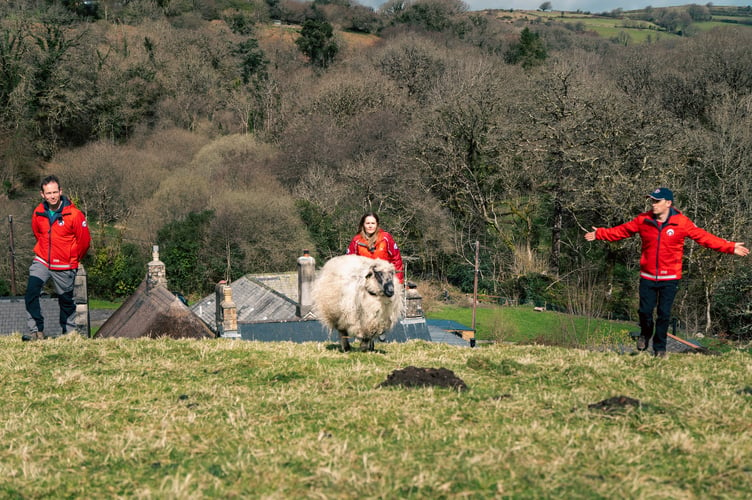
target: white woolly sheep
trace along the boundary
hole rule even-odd
[[[313,309],[320,322],[339,333],[342,351],[350,351],[349,337],[360,339],[360,350],[374,350],[374,338],[392,329],[397,322],[403,311],[402,286],[395,278],[395,267],[385,260],[375,259],[354,255],[344,255],[330,259],[323,267],[312,288]]]

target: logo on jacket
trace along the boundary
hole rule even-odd
[[[670,229],[667,231],[667,235],[669,236],[673,236],[675,233],[676,232],[672,229]]]
[[[61,219],[58,221],[58,225],[60,226],[64,226],[64,222],[63,219]]]

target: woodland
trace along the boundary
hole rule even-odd
[[[460,0],[391,0],[376,10],[349,1],[243,0],[11,0],[0,3],[0,183],[4,222],[0,236],[13,244],[0,260],[0,295],[22,294],[34,242],[28,227],[43,175],[59,175],[63,190],[87,214],[94,242],[85,263],[91,296],[112,300],[128,296],[143,278],[154,244],[167,267],[171,288],[193,299],[210,292],[218,281],[253,273],[291,271],[304,248],[321,264],[344,251],[364,211],[375,211],[401,246],[408,280],[434,280],[470,294],[475,286],[487,300],[534,304],[572,313],[631,320],[635,318],[640,240],[587,243],[582,236],[593,227],[617,225],[648,209],[645,196],[658,185],[673,189],[677,208],[713,234],[752,245],[752,33],[749,8],[727,8],[739,21],[702,31],[693,24],[720,15],[711,4],[603,14],[606,19],[635,14],[654,35],[637,44],[625,33],[610,39],[573,24],[508,10],[470,11]],[[687,241],[684,276],[674,311],[683,328],[736,338],[752,338],[752,267],[747,259],[715,253]]]

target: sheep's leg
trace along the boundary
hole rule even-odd
[[[363,339],[361,340],[360,349],[362,352],[373,351],[375,350],[374,340],[375,339],[372,338],[368,339]]]
[[[347,332],[339,331],[341,347],[344,353],[345,352],[349,352],[351,349]]]

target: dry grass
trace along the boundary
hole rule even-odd
[[[752,487],[752,396],[747,390],[752,382],[750,355],[737,352],[716,356],[675,355],[665,359],[547,347],[496,346],[468,349],[421,342],[379,345],[379,352],[342,354],[331,344],[260,343],[239,341],[85,340],[77,336],[28,344],[13,336],[0,338],[3,404],[0,408],[0,498],[491,498],[746,498]],[[465,393],[436,388],[377,387],[392,371],[409,366],[449,368],[470,387]],[[588,405],[622,394],[641,401],[642,406],[593,410]]]
[[[262,47],[271,47],[275,45],[282,45],[296,50],[295,41],[299,36],[301,26],[297,25],[267,25],[259,28],[258,32],[259,42]],[[340,48],[340,58],[348,58],[360,54],[364,50],[377,44],[381,39],[379,36],[371,34],[336,31],[336,39]]]

